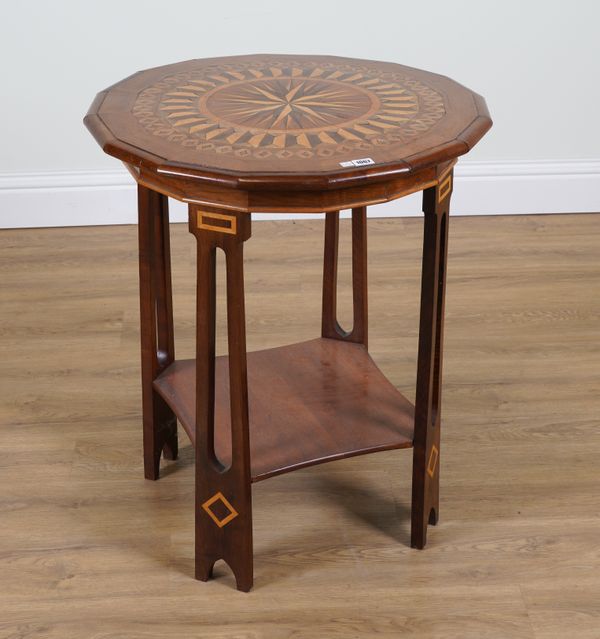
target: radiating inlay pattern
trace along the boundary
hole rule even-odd
[[[251,82],[225,87],[213,93],[207,100],[207,110],[224,121],[253,128],[284,132],[296,130],[303,132],[307,129],[320,129],[341,124],[355,118],[366,115],[372,105],[369,94],[348,87],[341,83],[292,78],[278,78],[270,80]],[[414,108],[413,99],[410,107]]]
[[[155,135],[205,153],[233,154],[238,157],[271,158],[277,159],[346,156],[354,152],[361,155],[379,146],[406,142],[434,126],[445,114],[443,95],[403,72],[386,71],[366,65],[342,63],[322,63],[300,60],[296,64],[291,60],[224,64],[204,66],[200,60],[197,69],[167,76],[140,92],[133,107],[133,114],[144,128]]]

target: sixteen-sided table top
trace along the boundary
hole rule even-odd
[[[468,151],[492,125],[485,103],[480,96],[447,77],[401,65],[328,56],[256,55],[195,60],[140,71],[98,94],[84,122],[106,152],[124,161],[138,181],[178,199],[244,211],[319,212],[390,200],[432,183],[447,164]]]

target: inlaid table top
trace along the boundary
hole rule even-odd
[[[328,56],[276,55],[255,55],[193,60],[141,71],[99,93],[84,121],[104,150],[138,170],[201,180],[205,184],[249,189],[273,185],[325,189],[391,179],[454,159],[470,150],[492,124],[483,98],[447,77],[397,64]]]

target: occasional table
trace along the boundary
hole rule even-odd
[[[413,447],[411,546],[424,548],[428,524],[437,523],[439,499],[440,419],[444,308],[449,206],[456,158],[470,150],[492,124],[483,98],[447,77],[391,63],[324,56],[254,55],[188,61],[138,72],[98,94],[84,122],[105,152],[122,160],[138,184],[144,466],[146,479],[158,479],[160,457],[177,458],[177,419],[195,445],[196,578],[208,581],[215,561],[223,558],[234,572],[238,589],[248,591],[253,583],[251,483],[314,464],[382,450]],[[243,246],[251,236],[251,212],[325,214],[321,336],[311,341],[246,353]],[[416,395],[414,407],[381,373],[367,351],[367,206],[391,200],[423,190],[424,230]],[[197,241],[197,341],[195,361],[175,359],[170,264],[168,196],[189,204],[189,229]],[[342,328],[336,318],[339,210],[351,209],[353,326]],[[226,261],[228,356],[215,357],[216,249],[224,250]]]

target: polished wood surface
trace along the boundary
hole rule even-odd
[[[0,502],[1,637],[76,639],[94,636],[145,637],[289,639],[430,637],[448,639],[532,639],[597,638],[600,610],[599,515],[600,313],[598,245],[600,215],[453,218],[450,231],[446,313],[442,477],[443,520],[423,553],[410,549],[410,453],[383,452],[305,469],[254,485],[255,586],[250,596],[234,596],[231,571],[217,563],[214,580],[201,588],[193,578],[193,450],[182,432],[179,461],[166,463],[160,482],[143,481],[136,227],[114,227],[0,231],[0,319],[3,366],[0,379]],[[322,220],[255,223],[246,266],[248,348],[255,351],[313,337],[320,329],[322,262]],[[379,367],[412,402],[414,395],[423,220],[419,219],[369,219],[370,316],[369,348]],[[172,225],[173,286],[178,358],[195,357],[195,244],[184,225]],[[343,326],[350,324],[350,220],[341,220],[338,315]],[[224,314],[217,313],[216,352],[226,353]],[[217,309],[224,309],[224,286],[217,287]]]
[[[175,460],[178,450],[175,415],[182,420],[196,447],[196,578],[207,581],[217,560],[225,559],[235,574],[238,590],[248,591],[253,583],[251,480],[260,478],[330,459],[413,444],[412,546],[423,549],[428,525],[438,522],[442,345],[449,206],[454,163],[480,140],[492,123],[483,98],[446,77],[397,64],[326,56],[256,55],[188,61],[138,72],[98,94],[83,121],[105,151],[123,160],[138,184],[141,331],[145,477],[158,480],[160,457]],[[311,405],[314,416],[298,421],[310,447],[294,440],[295,450],[276,450],[251,460],[244,282],[244,244],[251,236],[252,211],[325,212],[321,340],[292,350],[301,365],[278,353],[297,378],[310,377],[309,363],[327,392],[312,384],[309,396],[299,393],[295,385],[279,385],[291,375],[280,367],[257,379],[256,389],[267,397],[254,402],[257,429],[270,420],[269,391],[279,386],[283,402],[278,420]],[[391,391],[384,376],[371,375],[368,356],[360,366],[344,360],[359,351],[330,345],[325,339],[361,345],[367,357],[368,331],[366,206],[392,199],[423,190],[424,232],[419,353],[415,418],[403,419],[412,405],[393,395],[380,433],[365,425],[353,429],[357,434],[369,428],[370,438],[342,439],[313,426],[347,421],[352,406],[360,419],[372,416],[381,428],[370,384],[374,379]],[[189,229],[197,241],[196,361],[164,378],[160,377],[175,365],[167,196],[189,203]],[[217,389],[215,353],[217,248],[225,253],[228,348],[228,411],[218,411],[215,404]],[[337,269],[340,210],[352,207],[353,318],[350,330],[343,329],[337,317]],[[386,434],[396,413],[400,418],[401,441]],[[270,426],[267,430],[273,446],[290,443]],[[228,455],[217,449],[226,429],[230,432]],[[329,390],[338,383],[344,391],[332,404]],[[356,407],[349,398],[358,391],[364,396]]]
[[[363,183],[385,166],[388,177],[440,163],[466,153],[492,125],[483,98],[445,76],[393,63],[326,56],[286,55],[253,55],[193,60],[141,71],[101,92],[93,104],[85,123],[107,151],[131,164],[154,167],[164,175],[186,174],[236,186],[270,185],[274,177],[282,184],[301,183],[303,189],[337,184],[347,175]],[[369,156],[372,162],[351,163]],[[131,154],[140,161],[131,163]]]
[[[323,281],[322,291],[321,332],[322,337],[352,342],[368,346],[368,326],[367,261],[367,220],[366,206],[351,210],[352,256],[352,324],[345,328],[340,325],[337,315],[339,232],[339,212],[326,212],[325,227]]]
[[[178,451],[177,424],[175,414],[153,390],[153,380],[175,360],[173,320],[168,199],[164,196],[139,185],[138,190],[138,234],[140,286],[141,354],[144,457],[144,474],[147,479],[158,479],[160,458],[162,454],[168,459],[176,459]]]
[[[141,71],[97,94],[84,121],[104,151],[124,161],[138,182],[182,201],[234,208],[241,211],[325,211],[360,206],[392,199],[435,182],[435,168],[468,152],[490,128],[491,122],[484,98],[445,76],[397,64],[332,56],[276,55],[265,54],[193,60]]]
[[[425,546],[427,526],[438,522],[441,377],[441,344],[445,286],[447,222],[452,181],[451,167],[438,184],[424,191],[423,206],[426,221],[423,248],[419,367],[417,373],[416,410],[383,376],[368,356],[367,249],[367,207],[352,209],[352,263],[353,321],[351,330],[343,330],[337,318],[337,272],[339,241],[339,212],[325,214],[321,339],[252,354],[253,372],[249,397],[246,341],[243,246],[251,236],[251,218],[248,214],[189,205],[189,230],[197,240],[197,340],[195,360],[180,362],[171,357],[168,364],[160,342],[161,318],[172,317],[170,286],[164,287],[165,272],[170,276],[169,252],[160,236],[155,243],[162,257],[155,262],[154,281],[161,292],[153,296],[142,278],[149,258],[140,251],[141,308],[153,307],[152,315],[141,313],[141,334],[155,336],[152,348],[161,368],[144,366],[146,360],[143,351],[143,385],[152,371],[152,386],[146,394],[154,397],[156,406],[167,404],[169,429],[176,414],[196,448],[196,578],[206,582],[213,574],[214,563],[223,558],[234,572],[238,589],[247,592],[253,585],[252,499],[251,482],[318,463],[388,449],[413,447],[412,546],[421,549]],[[228,357],[215,360],[216,320],[216,249],[221,249],[225,256]],[[140,228],[151,228],[153,210],[147,203],[164,197],[139,184]],[[156,461],[156,472],[146,478],[157,479],[162,438],[144,438],[144,457]],[[164,458],[174,459],[170,446]]]
[[[389,179],[382,175],[365,185],[351,186],[352,182],[342,188],[317,190],[303,190],[296,188],[283,189],[279,186],[275,177],[269,187],[250,190],[221,185],[206,184],[195,179],[172,175],[167,178],[161,174],[133,166],[127,167],[137,182],[156,191],[188,203],[235,211],[250,212],[316,213],[329,212],[387,202],[438,184],[441,178],[457,160],[452,160],[443,163]]]
[[[421,549],[425,547],[427,536],[427,526],[437,524],[439,517],[439,479],[441,436],[441,406],[444,315],[448,244],[449,207],[454,173],[450,171],[440,182],[438,186],[427,189],[424,193],[423,201],[424,223],[418,352],[414,431],[411,546]]]
[[[196,540],[195,573],[197,579],[206,581],[212,576],[214,563],[223,558],[233,571],[238,589],[246,592],[253,586],[253,561],[250,428],[248,398],[248,385],[243,258],[244,243],[251,237],[251,218],[248,214],[209,211],[190,205],[188,227],[197,242],[196,331],[196,356],[191,372],[192,387],[173,376],[168,400],[178,416],[185,413],[191,417],[187,428],[195,443]],[[225,258],[225,285],[227,328],[227,386],[230,392],[222,399],[228,406],[227,422],[217,413],[215,402],[217,396],[222,397],[224,379],[216,377],[215,343],[216,339],[216,315],[217,249],[223,250]],[[231,455],[226,466],[218,456],[217,439],[226,427]],[[221,514],[216,514],[212,502],[219,505]]]
[[[297,344],[248,353],[251,473],[255,481],[317,463],[380,450],[412,447],[414,408],[387,380],[377,368],[363,346],[332,339],[317,339]],[[175,412],[191,440],[195,442],[195,360],[178,360],[161,374],[155,382],[155,387]],[[228,357],[218,357],[216,364],[215,440],[214,445],[216,456],[223,467],[230,466],[232,453],[230,423]]]

